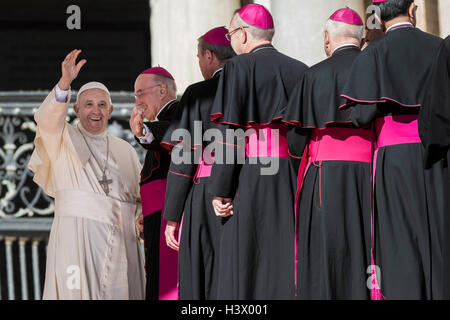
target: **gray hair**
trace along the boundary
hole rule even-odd
[[[156,83],[157,82],[159,82],[165,85],[169,93],[170,94],[176,97],[177,89],[177,87],[175,81],[165,76],[159,75],[154,75]]]
[[[236,27],[245,26],[249,27],[247,29],[250,34],[257,40],[263,40],[272,41],[273,38],[275,33],[275,29],[273,28],[269,29],[265,29],[253,26],[247,23],[242,19],[238,13],[239,9],[235,11],[233,18],[233,19],[235,23]]]
[[[328,19],[326,23],[325,31],[327,31],[331,38],[338,38],[340,37],[353,38],[361,42],[363,35],[364,30],[364,26],[353,25],[338,21],[333,21],[335,20]]]

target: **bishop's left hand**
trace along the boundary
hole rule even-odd
[[[172,249],[176,251],[179,251],[179,243],[178,239],[179,223],[177,222],[171,221],[167,221],[166,229],[165,230],[166,244]]]
[[[215,197],[214,197],[212,201],[212,203],[216,216],[224,218],[233,215],[233,209],[232,200],[231,198]]]

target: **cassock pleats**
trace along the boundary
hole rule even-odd
[[[240,164],[236,161],[232,164],[214,165],[210,185],[211,195],[233,198],[234,215],[222,220],[222,232],[220,242],[220,264],[218,284],[218,299],[294,299],[294,293],[295,238],[294,215],[294,201],[296,189],[296,170],[291,159],[287,155],[276,158],[254,155],[253,159],[247,154],[245,162]],[[221,130],[254,127],[258,129],[263,125],[274,125],[265,129],[269,131],[276,128],[282,132],[279,122],[286,108],[288,100],[293,89],[307,67],[302,63],[280,53],[270,45],[263,45],[254,49],[251,53],[237,56],[226,63],[218,87],[212,114],[213,121],[221,124]],[[237,154],[244,151],[238,146],[243,146],[243,142],[226,141],[225,154]],[[262,175],[260,170],[268,165],[263,165],[261,161],[271,161],[280,165],[274,175]],[[265,143],[265,139],[258,137],[256,143]]]
[[[370,299],[369,290],[366,281],[369,276],[366,271],[370,264],[371,165],[371,133],[366,130],[355,129],[350,118],[350,110],[338,108],[346,103],[340,95],[348,77],[352,63],[360,53],[359,48],[350,45],[337,49],[331,57],[312,67],[305,73],[294,91],[283,120],[291,126],[288,142],[292,154],[295,145],[301,151],[295,155],[303,158],[307,172],[299,171],[299,196],[297,200],[298,216],[297,226],[298,230],[297,299]],[[359,139],[360,135],[368,138],[362,145],[348,142],[349,139]],[[338,155],[339,150],[329,151],[338,144],[346,151]],[[359,154],[365,154],[364,159],[357,159]],[[307,142],[302,144],[302,137]]]
[[[385,37],[378,40],[361,53],[353,65],[343,96],[356,104],[351,107],[351,118],[357,126],[376,126],[380,121],[385,123],[382,130],[377,130],[377,143],[379,147],[375,160],[375,248],[374,255],[375,263],[380,269],[380,283],[382,295],[387,299],[442,299],[443,268],[442,261],[444,202],[444,168],[442,163],[437,163],[429,170],[424,169],[424,149],[420,142],[417,127],[417,116],[423,104],[426,91],[426,82],[442,39],[433,36],[411,27],[400,27],[387,33]],[[382,134],[384,129],[393,130],[391,134]],[[389,143],[383,143],[381,138],[391,140]],[[392,120],[390,127],[385,125]],[[401,128],[408,128],[404,133]]]
[[[437,55],[428,84],[428,90],[424,106],[420,111],[419,118],[419,132],[422,142],[425,147],[425,164],[427,168],[444,158],[447,174],[447,190],[445,198],[446,202],[446,214],[444,218],[444,269],[444,299],[450,299],[450,273],[445,271],[450,269],[450,218],[448,213],[450,212],[450,178],[448,169],[448,165],[450,160],[450,63],[450,35],[442,44]]]
[[[208,193],[208,176],[197,177],[199,170],[199,161],[204,147],[202,137],[205,131],[215,126],[210,120],[210,114],[220,75],[218,71],[213,78],[190,86],[186,90],[180,102],[183,111],[179,121],[173,122],[169,128],[163,140],[163,145],[174,152],[178,152],[181,157],[186,151],[189,155],[190,163],[177,165],[172,161],[169,169],[164,218],[173,221],[182,222],[179,256],[179,280],[180,300],[212,300],[217,298],[218,261],[220,229],[220,219],[215,215],[212,205],[212,195]],[[175,137],[171,134],[178,129],[183,129],[190,133],[190,141],[186,141],[181,137]],[[182,150],[177,149],[182,147],[187,148]]]

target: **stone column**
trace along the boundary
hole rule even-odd
[[[276,29],[275,33],[274,44],[279,51],[302,61],[310,66],[321,61],[326,58],[323,46],[323,33],[326,21],[335,10],[348,6],[358,12],[364,20],[366,7],[364,0],[344,0],[322,1],[300,0],[272,0],[270,3],[271,11],[273,15]]]
[[[213,27],[222,26],[228,27],[233,12],[240,7],[240,0],[210,0],[206,1],[200,0],[150,0],[151,14],[150,22],[151,38],[151,60],[152,66],[160,65],[168,70],[175,78],[178,88],[178,94],[182,94],[187,86],[195,82],[203,80],[198,66],[197,53],[197,39],[203,34]]]
[[[427,32],[427,14],[426,16],[427,7],[425,2],[431,0],[414,0],[415,4],[418,6],[417,15],[417,22],[416,26],[423,31]]]
[[[439,0],[438,2],[439,14],[440,32],[440,36],[445,38],[446,37],[450,35],[450,1],[448,0]]]

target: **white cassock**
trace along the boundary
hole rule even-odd
[[[43,299],[144,299],[145,278],[144,273],[144,263],[135,225],[135,220],[141,212],[139,189],[139,179],[141,166],[135,150],[129,143],[106,133],[94,136],[88,133],[80,124],[74,126],[66,122],[66,118],[70,99],[65,104],[55,101],[55,90],[52,90],[35,114],[37,129],[35,140],[35,148],[28,166],[35,173],[34,181],[50,196],[55,198],[55,214],[49,238]],[[106,159],[107,149],[107,135],[110,147],[106,176],[114,181],[109,185],[110,192],[108,197],[99,182]],[[81,132],[83,133],[95,157],[91,153]]]

